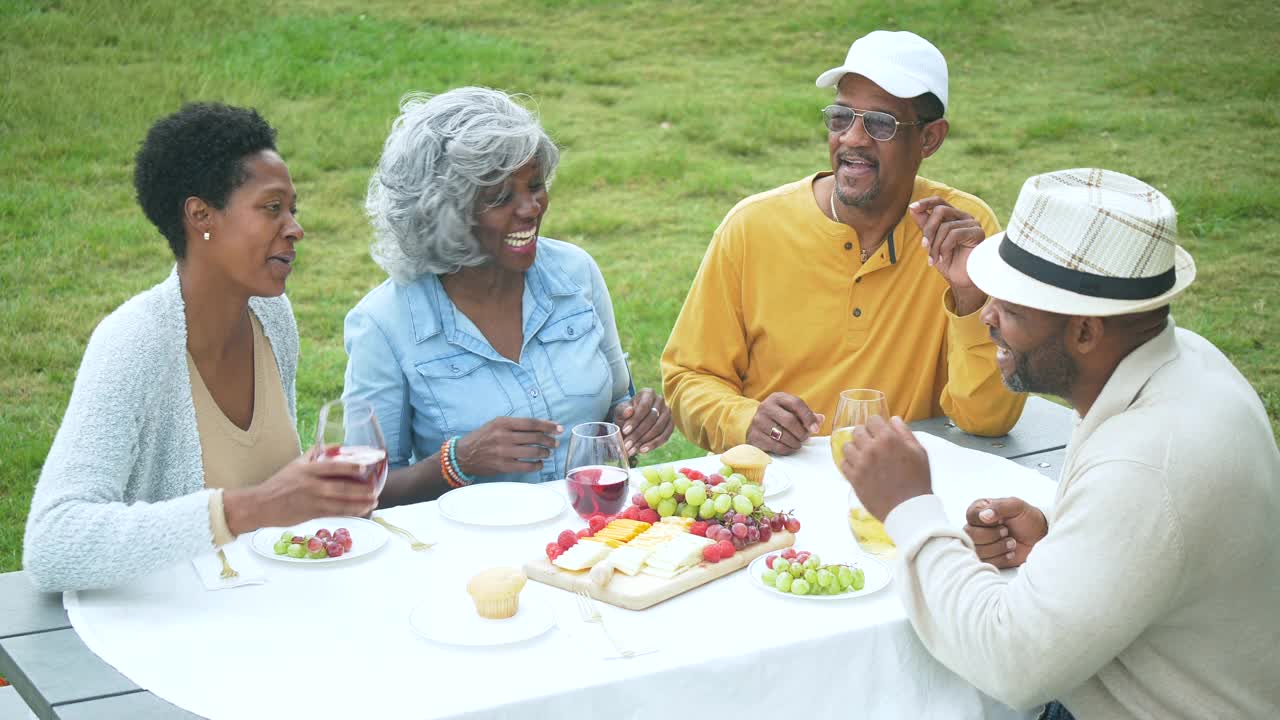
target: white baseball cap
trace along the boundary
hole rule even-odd
[[[948,104],[948,73],[945,59],[939,50],[924,38],[908,31],[886,31],[876,30],[858,39],[851,45],[844,64],[820,74],[815,82],[818,87],[835,87],[846,73],[855,73],[866,77],[891,94],[900,98],[912,98],[928,93],[934,94],[940,101],[945,112]]]

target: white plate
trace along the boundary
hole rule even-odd
[[[554,625],[554,617],[547,602],[530,597],[521,597],[517,613],[511,618],[499,620],[487,619],[479,616],[470,597],[462,592],[444,597],[429,599],[410,613],[409,623],[414,632],[430,641],[451,645],[477,647],[503,645],[524,641],[541,635]]]
[[[882,589],[888,585],[891,579],[891,572],[881,561],[866,555],[858,555],[851,559],[841,559],[834,561],[823,557],[825,564],[843,564],[859,567],[864,571],[864,586],[862,590],[835,595],[796,595],[780,591],[773,587],[766,586],[760,578],[763,572],[767,569],[766,558],[770,555],[778,555],[779,551],[760,556],[749,565],[747,570],[748,582],[763,591],[778,596],[802,600],[829,601],[850,599],[867,595]]]
[[[764,498],[768,499],[789,490],[793,483],[793,478],[776,459],[765,468]],[[723,464],[716,455],[701,458],[697,458],[669,463],[674,469],[685,467],[699,471],[709,475],[719,471]],[[640,492],[646,484],[640,469],[633,469],[631,473],[631,484],[632,492]]]
[[[539,484],[507,482],[492,482],[475,484],[451,490],[440,497],[437,506],[442,516],[460,523],[484,526],[516,526],[533,524],[558,517],[564,510],[567,504],[565,496],[554,490]]]
[[[255,532],[251,539],[251,546],[257,554],[278,561],[303,564],[320,564],[346,561],[366,555],[379,549],[387,541],[387,530],[372,521],[354,517],[327,517],[317,519],[288,528],[283,527],[263,528]],[[338,557],[315,559],[298,558],[275,554],[273,548],[286,529],[290,529],[294,535],[307,536],[322,528],[327,528],[332,532],[342,526],[349,530],[352,541],[352,549]]]

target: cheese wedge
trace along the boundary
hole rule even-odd
[[[552,562],[562,569],[573,571],[579,571],[588,569],[609,555],[612,550],[608,545],[588,538],[584,538],[563,553]]]
[[[633,577],[640,572],[646,560],[653,550],[629,544],[618,548],[608,557],[616,570]]]

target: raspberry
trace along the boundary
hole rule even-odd
[[[637,518],[639,521],[646,522],[652,525],[657,523],[660,521],[660,517],[656,510],[650,509],[645,509],[637,513]]]
[[[578,538],[590,537],[593,534],[589,528],[584,528],[577,531],[576,536]]]
[[[723,540],[717,543],[716,548],[718,546],[721,557],[724,558],[732,557],[736,550],[734,545],[731,541]]]
[[[689,527],[689,532],[695,535],[705,537],[708,524],[704,521],[696,521]]]
[[[721,555],[720,549],[718,543],[703,547],[703,560],[714,563],[719,562]]]
[[[559,535],[557,539],[557,543],[561,548],[566,550],[576,544],[578,540],[578,535],[571,530],[564,530]]]
[[[549,543],[547,547],[547,553],[549,561],[553,561],[565,552],[565,549],[561,547],[558,543]]]
[[[588,521],[589,528],[592,533],[593,534],[606,526],[608,523],[607,519],[602,515],[597,514],[591,516]]]

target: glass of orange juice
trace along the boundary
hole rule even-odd
[[[842,391],[833,420],[833,429],[830,440],[832,458],[838,469],[844,460],[844,445],[851,441],[855,429],[877,415],[888,420],[889,415],[884,393],[874,389],[851,389]],[[896,554],[896,548],[881,522],[868,513],[852,488],[848,495],[850,528],[858,545],[865,552],[876,557],[891,558]]]

